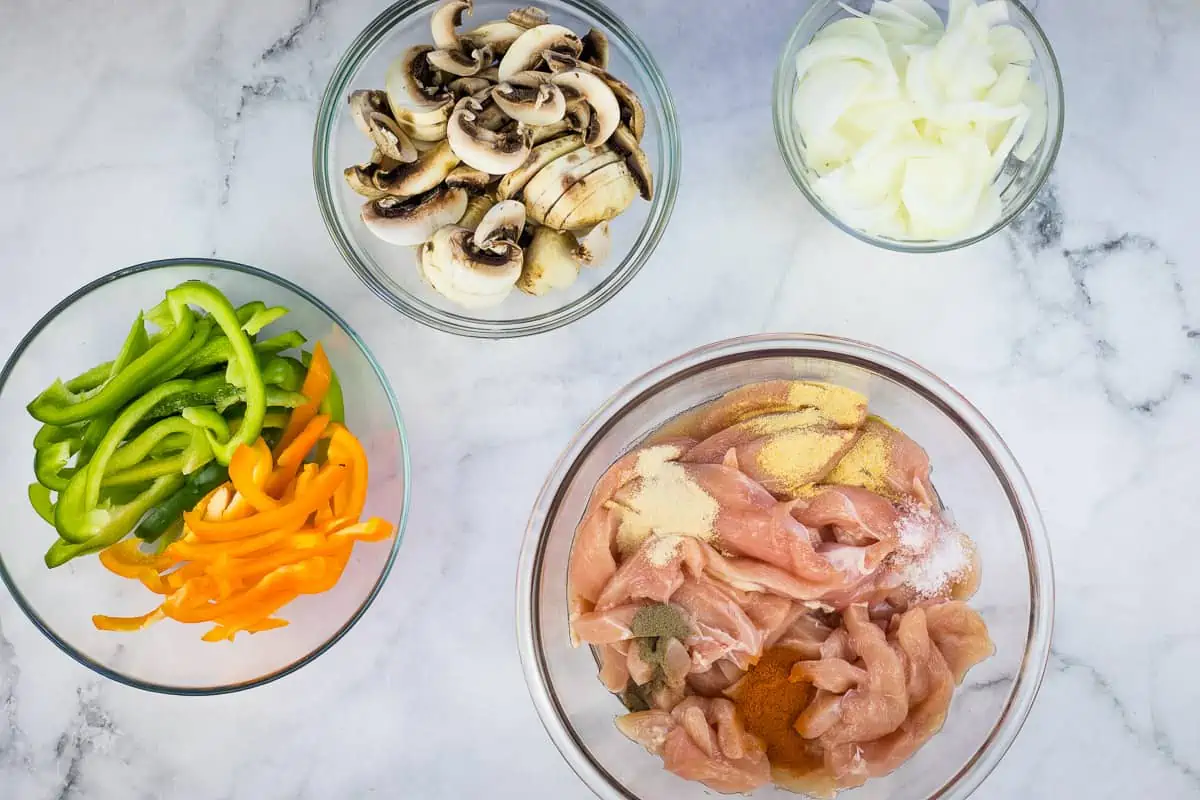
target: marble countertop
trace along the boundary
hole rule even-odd
[[[660,60],[679,106],[686,167],[674,219],[651,262],[630,287],[597,313],[564,330],[525,340],[486,343],[438,334],[397,315],[354,280],[325,234],[311,188],[311,132],[322,89],[339,55],[384,0],[275,0],[195,2],[6,0],[0,14],[0,229],[0,353],[7,353],[43,312],[76,286],[119,266],[174,255],[215,255],[268,268],[308,287],[353,322],[392,379],[411,432],[417,496],[399,563],[373,608],[337,647],[293,676],[247,693],[207,699],[164,698],[105,681],[66,657],[36,631],[7,596],[0,597],[0,798],[6,800],[173,798],[588,798],[590,794],[556,753],[529,703],[513,639],[513,579],[526,513],[554,457],[589,412],[633,376],[691,347],[733,335],[782,330],[818,331],[873,341],[917,360],[960,387],[1006,436],[1038,494],[1055,550],[1058,602],[1054,649],[1040,698],[1014,748],[977,793],[977,798],[1179,798],[1200,796],[1197,594],[1200,421],[1200,253],[1197,149],[1200,7],[1192,0],[1043,0],[1036,8],[1061,61],[1067,95],[1067,128],[1056,170],[1038,203],[1010,230],[966,251],[933,258],[895,256],[858,243],[824,221],[792,186],[777,154],[770,122],[770,82],[777,55],[803,4],[705,1],[688,5],[612,0]]]

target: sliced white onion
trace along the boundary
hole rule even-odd
[[[1046,96],[1031,78],[1034,53],[1026,34],[1009,23],[1007,0],[951,0],[946,24],[925,0],[876,0],[868,15],[844,5],[850,16],[828,25],[796,56],[797,82],[794,109],[795,122],[804,141],[806,164],[814,172],[813,189],[848,225],[900,239],[942,239],[975,233],[995,223],[1002,210],[995,175],[1010,156],[1026,160],[1037,150],[1046,127]]]

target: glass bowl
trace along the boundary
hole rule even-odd
[[[348,115],[347,95],[356,88],[382,88],[387,66],[409,46],[431,42],[430,17],[442,0],[395,3],[368,25],[340,60],[323,95],[314,138],[314,178],[318,201],[328,231],[351,269],[375,294],[402,313],[426,325],[455,334],[487,338],[502,338],[542,333],[573,322],[600,307],[629,283],[654,251],[672,214],[680,176],[680,144],[675,106],[659,68],[641,40],[607,7],[591,0],[549,0],[536,4],[548,12],[552,21],[582,34],[594,26],[608,35],[611,50],[608,71],[632,86],[646,109],[646,129],[642,144],[654,172],[654,198],[649,202],[639,199],[611,223],[612,251],[607,261],[595,269],[584,269],[573,286],[533,298],[515,289],[499,307],[476,311],[463,310],[434,291],[419,275],[414,258],[415,249],[388,244],[368,232],[359,215],[364,198],[348,188],[342,173],[346,166],[366,161],[372,148]],[[465,28],[503,17],[522,3],[475,0],[473,15],[465,19]]]
[[[866,232],[848,224],[818,196],[812,185],[815,174],[805,163],[805,146],[794,122],[793,112],[796,84],[796,56],[822,28],[851,14],[842,6],[849,6],[862,13],[867,13],[875,0],[818,0],[810,6],[790,36],[776,70],[774,81],[773,117],[777,142],[784,162],[794,181],[813,206],[827,219],[842,230],[867,243],[898,252],[921,253],[946,252],[979,242],[1007,226],[1032,200],[1045,184],[1059,151],[1064,126],[1064,98],[1060,70],[1049,41],[1029,10],[1017,0],[1004,0],[1009,8],[1009,23],[1024,32],[1034,50],[1035,58],[1031,71],[1032,80],[1045,89],[1047,108],[1044,137],[1029,159],[1023,162],[1010,155],[998,177],[1002,209],[999,220],[989,228],[949,240],[901,240]],[[945,20],[950,0],[927,0]]]
[[[848,340],[810,335],[763,335],[730,340],[703,347],[656,368],[626,386],[586,422],[557,463],[534,506],[520,558],[517,593],[519,650],[534,705],[556,746],[583,781],[603,800],[689,800],[710,797],[710,791],[664,771],[661,761],[619,733],[612,720],[625,709],[597,680],[597,663],[588,647],[572,648],[568,631],[567,564],[576,526],[598,477],[620,456],[669,419],[743,384],[772,379],[815,379],[849,386],[868,396],[871,410],[901,427],[930,453],[936,491],[959,525],[974,537],[982,561],[982,584],[971,604],[986,618],[997,654],[974,668],[956,694],[943,730],[895,773],[839,795],[856,800],[907,800],[966,797],[992,770],[1013,741],[1034,701],[1049,654],[1053,613],[1053,577],[1048,542],[1031,489],[1001,437],[967,400],[927,370],[885,350]],[[797,797],[776,787],[763,787],[752,796],[766,800]]]
[[[358,621],[382,586],[399,549],[408,507],[408,451],[397,404],[382,370],[353,330],[330,308],[303,289],[277,276],[237,263],[207,259],[175,259],[141,264],[111,273],[75,291],[47,313],[20,342],[0,373],[0,409],[9,425],[2,497],[7,522],[0,536],[0,577],[29,619],[64,652],[101,675],[141,689],[183,695],[215,694],[252,688],[295,671],[329,649]],[[282,611],[290,625],[225,643],[204,643],[200,638],[205,628],[165,620],[133,634],[95,630],[90,617],[96,613],[121,616],[141,615],[155,606],[155,597],[141,583],[110,574],[94,556],[83,556],[54,569],[47,569],[42,557],[55,538],[53,530],[37,516],[26,498],[26,487],[32,480],[32,438],[40,426],[27,412],[24,406],[56,378],[74,375],[115,356],[137,312],[160,303],[166,290],[191,278],[206,281],[223,291],[236,306],[255,299],[289,308],[291,313],[264,332],[265,336],[296,328],[312,343],[320,339],[344,389],[346,422],[367,448],[371,466],[366,513],[395,523],[396,535],[388,542],[357,544],[340,582],[326,594],[301,596]]]

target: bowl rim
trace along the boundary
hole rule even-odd
[[[608,267],[609,273],[587,293],[558,308],[530,316],[501,320],[487,320],[438,308],[405,291],[394,293],[363,263],[347,230],[341,224],[329,178],[329,152],[335,119],[341,107],[341,99],[362,64],[393,28],[423,13],[443,0],[398,0],[382,12],[359,33],[337,63],[322,95],[313,136],[313,181],[320,212],[328,233],[346,264],[374,294],[397,311],[431,328],[461,336],[494,339],[528,336],[551,331],[585,317],[608,302],[638,274],[655,251],[671,219],[678,194],[682,160],[682,150],[676,106],[661,69],[642,40],[610,9],[598,0],[555,0],[588,18],[596,26],[624,40],[631,52],[633,65],[654,95],[664,120],[659,135],[657,183],[646,220],[632,245],[620,262]]]
[[[541,576],[550,520],[554,518],[563,493],[582,460],[620,418],[669,385],[721,365],[765,357],[798,356],[838,361],[864,368],[900,384],[935,406],[967,435],[1000,480],[1021,530],[1029,573],[1030,608],[1024,655],[1001,714],[978,750],[928,800],[960,800],[970,795],[987,777],[1009,749],[1033,707],[1049,661],[1054,621],[1054,577],[1050,544],[1032,488],[1010,449],[984,415],[956,388],[919,364],[881,347],[853,339],[810,333],[767,334],[730,338],[693,349],[638,376],[603,403],[583,424],[555,463],[534,504],[521,548],[516,585],[516,631],[519,653],[528,690],[542,725],[568,765],[593,792],[606,800],[640,800],[598,763],[575,733],[551,686],[547,661],[539,632]]]
[[[322,644],[300,658],[265,675],[249,680],[209,687],[191,687],[171,686],[130,676],[97,662],[57,635],[22,594],[6,567],[0,551],[0,578],[18,606],[34,626],[63,652],[80,664],[106,678],[131,687],[155,693],[177,696],[212,696],[243,691],[270,683],[293,673],[310,663],[333,647],[362,617],[378,595],[390,574],[401,546],[410,507],[410,457],[407,436],[397,400],[385,373],[357,332],[334,310],[310,292],[285,278],[255,267],[227,260],[205,257],[180,257],[144,262],[116,270],[93,280],[72,292],[46,312],[22,338],[9,356],[0,372],[0,393],[4,388],[12,371],[32,341],[55,319],[91,292],[127,277],[163,268],[188,267],[231,271],[268,281],[297,294],[318,308],[345,332],[366,358],[387,396],[400,439],[403,491],[401,512],[387,559],[373,587],[356,611]]]
[[[1060,151],[1065,125],[1066,107],[1061,68],[1048,37],[1032,11],[1019,0],[1003,0],[1027,22],[1047,54],[1046,72],[1054,78],[1045,89],[1054,91],[1059,109],[1056,126],[1047,133],[1048,151],[1026,197],[1003,214],[999,220],[985,231],[956,240],[904,241],[871,234],[845,223],[812,190],[803,174],[803,168],[790,154],[790,122],[783,110],[784,96],[792,91],[788,75],[800,46],[801,32],[824,8],[837,4],[837,0],[817,0],[807,9],[789,35],[774,73],[772,93],[772,114],[778,153],[793,181],[813,207],[827,220],[844,232],[863,242],[892,252],[913,254],[949,252],[981,242],[1004,229],[1026,209],[1045,187]]]

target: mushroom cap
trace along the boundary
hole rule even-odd
[[[501,179],[497,188],[498,198],[507,199],[516,196],[538,172],[557,159],[583,147],[582,135],[576,134],[568,134],[534,146],[526,160],[518,167],[510,172]]]
[[[447,125],[447,137],[451,147],[463,162],[477,169],[496,175],[505,174],[520,165],[529,154],[531,147],[529,136],[523,131],[499,132],[488,130],[477,123],[483,108],[482,104],[473,98],[464,98],[458,101]]]
[[[556,85],[572,90],[586,102],[591,110],[590,117],[585,133],[585,144],[590,147],[597,147],[607,141],[620,122],[620,109],[615,95],[610,87],[598,76],[582,69],[571,69],[554,74],[552,80]]]
[[[486,250],[493,249],[501,243],[517,243],[525,226],[526,214],[524,205],[518,201],[509,199],[498,202],[489,209],[476,227],[473,237],[473,243],[476,248]]]
[[[569,153],[553,161],[534,175],[528,182],[521,193],[531,219],[540,224],[545,224],[550,210],[570,188],[596,170],[622,160],[621,156],[607,148],[594,151],[584,148]]]
[[[369,117],[371,113],[388,113],[389,109],[388,98],[384,92],[377,90],[357,90],[348,95],[348,101],[351,119],[364,135],[371,136]]]
[[[436,10],[431,17],[431,29],[434,45],[438,49],[452,49],[457,48],[459,40],[456,28],[462,25],[464,14],[473,14],[473,3],[469,0],[450,0]]]
[[[564,26],[549,24],[543,24],[526,31],[511,44],[498,66],[498,73],[501,81],[505,81],[517,73],[536,68],[543,60],[543,52],[548,51],[569,53],[573,57],[578,56],[583,47],[582,42],[574,32]]]
[[[457,225],[474,230],[487,212],[496,202],[495,198],[488,194],[472,194],[468,200],[467,208]]]
[[[578,245],[575,252],[575,256],[583,266],[593,267],[601,265],[610,256],[612,244],[609,221],[604,221],[588,229],[575,232]]]
[[[609,85],[616,97],[621,110],[621,119],[630,129],[639,142],[643,137],[646,121],[644,108],[635,91],[626,83],[603,69],[562,52],[545,52],[543,56],[547,65],[553,73],[576,69],[581,69],[596,75]]]
[[[582,39],[583,49],[579,57],[581,61],[602,69],[606,69],[609,61],[610,49],[608,37],[603,31],[592,27]]]
[[[549,15],[542,9],[535,6],[528,6],[515,9],[509,12],[506,18],[507,21],[524,29],[528,29],[543,25],[549,22]]]
[[[493,180],[492,174],[474,168],[465,164],[460,164],[449,172],[444,181],[447,186],[466,189],[470,192],[479,193],[483,192]]]
[[[515,243],[505,242],[493,249],[483,250],[473,247],[473,230],[455,225],[440,228],[433,236],[423,253],[425,273],[437,290],[452,301],[473,307],[486,307],[500,302],[509,293],[520,274],[523,263],[523,251]]]
[[[514,42],[526,29],[507,20],[497,20],[485,23],[465,33],[463,37],[468,39],[478,47],[487,46],[491,48],[493,53],[499,56],[503,56]]]
[[[414,196],[428,191],[442,183],[459,163],[459,159],[453,152],[446,140],[442,140],[431,149],[423,153],[413,162],[399,164],[388,170],[377,170],[373,176],[373,185],[385,193],[402,196]]]
[[[491,88],[493,84],[491,80],[478,74],[471,76],[459,77],[447,84],[447,88],[454,99],[450,102],[451,112],[455,102],[463,97],[475,95]]]
[[[426,57],[429,63],[437,69],[449,74],[463,77],[472,76],[489,66],[493,60],[492,51],[487,47],[475,47],[464,41],[464,46],[443,50],[434,50],[428,53]]]
[[[531,241],[526,249],[522,272],[516,283],[517,288],[531,295],[540,296],[555,288],[567,288],[577,279],[580,266],[574,254],[577,247],[576,239],[569,233],[539,226],[534,228]]]
[[[417,152],[409,138],[402,128],[390,115],[379,112],[372,112],[367,115],[369,136],[382,155],[400,162],[413,162],[417,157]]]
[[[491,89],[491,97],[499,108],[511,118],[528,125],[539,126],[549,125],[562,120],[566,111],[566,99],[562,90],[551,82],[548,74],[534,71],[526,71],[515,74],[507,81],[499,84]]]
[[[361,215],[364,223],[373,234],[390,243],[400,245],[418,245],[428,240],[441,227],[451,225],[462,217],[467,205],[467,194],[464,190],[439,186],[427,192],[410,198],[387,196],[366,202],[362,208]]]
[[[378,169],[378,165],[371,163],[363,165],[353,165],[345,169],[343,173],[347,183],[354,192],[369,199],[375,199],[387,194],[374,185],[373,178]]]
[[[624,212],[638,194],[637,185],[623,160],[603,166],[592,172],[566,190],[546,215],[545,223],[554,228],[571,230],[593,226],[613,218]]]
[[[638,186],[639,194],[645,199],[650,201],[653,197],[653,173],[650,167],[648,158],[636,138],[627,126],[623,123],[618,125],[608,143],[612,148],[626,157],[626,163]]]
[[[435,49],[429,45],[417,45],[409,48],[389,66],[385,79],[390,101],[397,105],[403,105],[401,97],[405,94],[418,106],[438,105],[444,98],[444,75],[429,63],[428,56]]]

